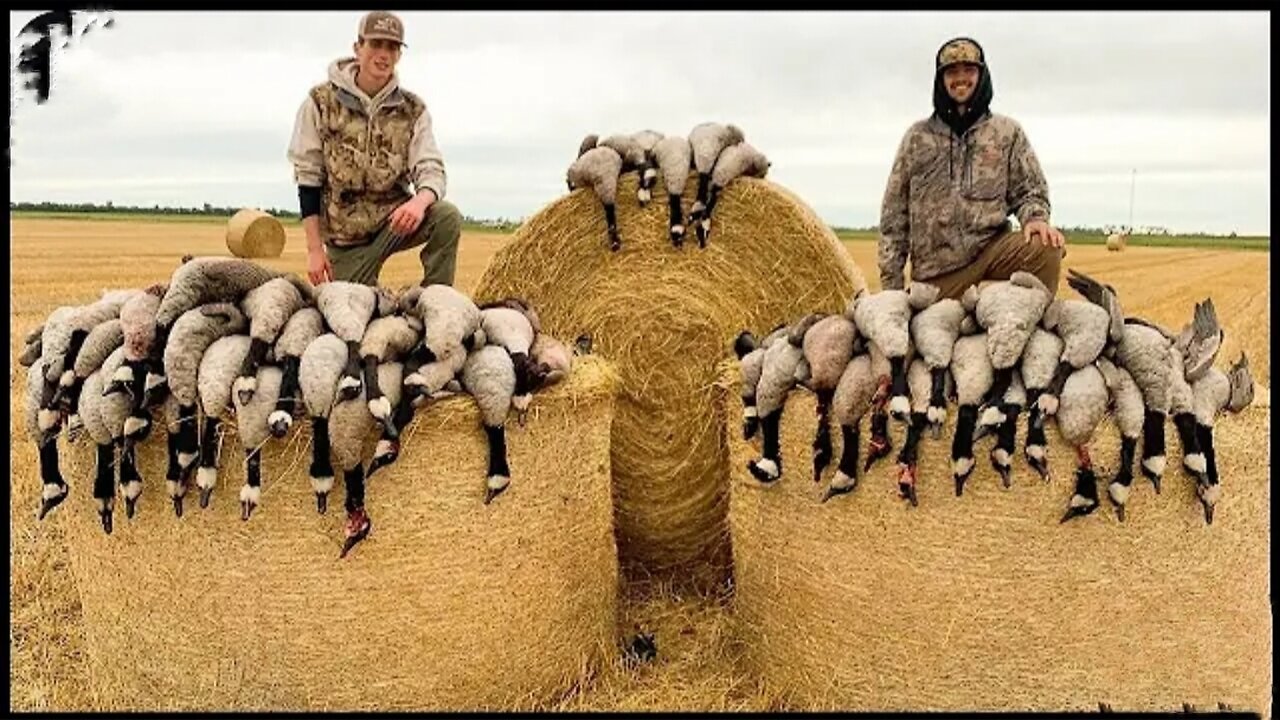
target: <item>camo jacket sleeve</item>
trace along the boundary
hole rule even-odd
[[[879,228],[878,263],[882,289],[902,289],[904,285],[904,270],[909,252],[909,218],[910,176],[908,159],[911,141],[915,130],[914,125],[904,136],[898,148],[882,201]]]
[[[1008,193],[1006,201],[1021,225],[1025,226],[1029,222],[1035,220],[1049,221],[1051,209],[1048,192],[1048,185],[1036,155],[1025,133],[1020,126],[1015,125],[1015,132],[1010,152]]]

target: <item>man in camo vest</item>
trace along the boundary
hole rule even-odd
[[[882,288],[901,289],[904,285],[904,267],[910,258],[912,279],[937,284],[945,297],[959,298],[969,286],[984,280],[1006,279],[1017,270],[1033,273],[1056,294],[1065,241],[1062,233],[1050,224],[1050,205],[1047,184],[1035,154],[1019,123],[989,111],[993,85],[983,49],[972,39],[958,37],[944,44],[937,53],[933,96],[934,114],[910,126],[899,146],[882,202],[878,262]],[[1013,231],[1009,216],[1016,216],[1022,231]]]
[[[288,154],[297,183],[308,252],[308,275],[313,285],[336,279],[376,285],[384,262],[394,253],[422,245],[423,284],[453,284],[462,218],[456,206],[445,200],[446,176],[443,158],[433,136],[431,117],[422,98],[400,87],[394,70],[404,48],[404,29],[400,18],[389,12],[374,11],[360,19],[353,57],[337,60],[328,67],[328,81],[312,88],[298,111]]]

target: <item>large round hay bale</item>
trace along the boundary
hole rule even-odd
[[[784,476],[769,488],[755,482],[744,466],[759,450],[727,432],[733,477],[730,518],[735,566],[735,623],[752,671],[798,707],[893,711],[1088,711],[1106,701],[1116,710],[1175,711],[1185,703],[1217,709],[1217,702],[1270,716],[1272,622],[1269,598],[1269,417],[1256,407],[1218,421],[1216,449],[1225,495],[1208,527],[1190,480],[1181,474],[1181,456],[1172,422],[1162,495],[1138,473],[1124,523],[1117,519],[1104,490],[1118,464],[1118,435],[1106,420],[1091,448],[1103,504],[1094,514],[1059,524],[1074,488],[1075,456],[1053,427],[1048,431],[1051,481],[1046,485],[1021,456],[1026,417],[1020,420],[1013,488],[1004,490],[988,459],[992,437],[975,443],[977,467],[957,499],[949,461],[955,407],[940,440],[924,439],[918,470],[918,508],[898,498],[896,459],[905,427],[890,421],[894,453],[860,476],[855,492],[820,504],[823,489],[812,481],[810,449],[816,424],[813,394],[796,390],[785,404],[781,432]],[[737,376],[725,375],[724,412],[741,414]],[[866,457],[867,425],[863,422],[861,459]],[[833,431],[838,459],[841,432]]]
[[[1106,244],[1107,251],[1123,251],[1125,248],[1127,237],[1119,233],[1112,233],[1107,237]]]
[[[234,214],[228,224],[226,242],[228,249],[234,256],[244,258],[275,258],[281,256],[286,242],[285,228],[277,218],[261,210],[246,207]]]
[[[304,424],[264,451],[262,504],[247,523],[239,518],[238,492],[243,479],[243,454],[233,431],[223,439],[220,482],[208,510],[189,493],[183,518],[175,518],[164,489],[164,435],[157,430],[141,453],[146,488],[136,518],[127,520],[118,502],[113,535],[103,534],[90,494],[93,451],[81,440],[68,454],[74,491],[54,519],[65,524],[83,608],[94,702],[99,709],[365,710],[523,708],[557,699],[614,649],[618,575],[608,471],[609,434],[618,379],[609,363],[591,358],[577,361],[569,380],[534,396],[526,427],[507,426],[511,487],[490,505],[483,504],[487,446],[474,400],[462,395],[423,410],[406,430],[400,461],[374,475],[368,486],[367,506],[374,524],[370,536],[340,561],[343,522],[341,478],[325,515],[318,515],[307,474],[310,436]]]
[[[744,328],[760,333],[792,319],[796,308],[839,311],[866,281],[833,232],[797,197],[770,181],[743,178],[731,183],[717,202],[708,247],[700,250],[691,227],[682,250],[674,248],[669,238],[667,196],[661,182],[647,208],[637,206],[635,174],[628,174],[619,185],[616,217],[623,245],[618,253],[609,251],[602,205],[590,190],[579,190],[555,201],[530,218],[492,260],[474,292],[479,302],[516,294],[534,303],[547,330],[562,338],[591,334],[596,351],[617,364],[623,382],[611,452],[619,547],[626,573],[672,573],[697,582],[722,580],[727,568],[727,474],[713,394],[717,362],[732,356],[732,339]],[[686,213],[693,203],[697,181],[692,175],[683,200]]]

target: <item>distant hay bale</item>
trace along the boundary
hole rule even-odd
[[[1225,494],[1209,527],[1189,479],[1181,473],[1181,456],[1171,422],[1162,495],[1137,472],[1125,522],[1118,521],[1104,489],[1116,470],[1119,442],[1110,420],[1104,422],[1092,447],[1102,504],[1092,515],[1059,524],[1073,490],[1075,458],[1052,424],[1048,434],[1052,480],[1047,486],[1026,464],[1021,450],[1027,417],[1020,418],[1013,488],[1004,490],[988,459],[993,437],[975,443],[976,468],[961,498],[955,497],[950,465],[954,405],[942,439],[921,441],[917,508],[898,498],[895,457],[904,437],[904,425],[890,421],[894,452],[863,475],[853,493],[818,503],[835,466],[828,469],[821,488],[813,482],[810,450],[816,423],[813,394],[796,390],[785,404],[781,433],[784,474],[774,486],[761,486],[745,469],[758,452],[729,427],[726,435],[732,472],[730,520],[735,564],[734,612],[748,667],[799,708],[835,707],[880,711],[1087,711],[1106,701],[1117,711],[1176,711],[1185,703],[1216,709],[1218,702],[1271,716],[1272,619],[1269,598],[1269,418],[1262,409],[1220,419],[1215,442]],[[735,418],[742,414],[736,365],[722,378],[724,412]],[[863,422],[861,459],[866,458],[867,424]],[[838,459],[841,433],[833,430]]]
[[[1112,233],[1107,237],[1106,246],[1108,251],[1123,251],[1127,243],[1127,236],[1119,233]]]
[[[247,523],[240,520],[237,496],[243,477],[243,453],[233,432],[224,438],[219,483],[209,509],[201,510],[193,490],[181,519],[175,518],[164,489],[164,434],[158,428],[141,450],[145,489],[136,518],[127,520],[118,501],[113,535],[103,534],[90,494],[94,450],[81,440],[67,454],[73,493],[55,518],[66,525],[73,570],[81,593],[94,702],[99,709],[364,710],[527,708],[556,699],[615,651],[617,571],[608,468],[609,435],[618,376],[608,363],[589,357],[576,361],[570,379],[534,396],[526,428],[507,425],[511,487],[489,506],[483,504],[487,446],[473,398],[455,396],[423,410],[405,432],[400,461],[372,476],[367,497],[373,532],[341,561],[343,519],[341,476],[325,516],[318,515],[307,474],[310,438],[306,421],[264,451],[262,504]]]
[[[229,251],[238,258],[275,258],[281,256],[286,242],[286,235],[284,227],[278,219],[267,213],[257,209],[245,208],[234,214],[228,224],[226,242]]]
[[[616,253],[609,251],[602,205],[588,188],[558,199],[529,219],[491,261],[474,294],[479,302],[516,294],[533,302],[547,331],[570,339],[589,332],[597,352],[617,364],[623,382],[612,441],[612,468],[620,553],[626,574],[675,571],[697,584],[722,580],[727,569],[727,478],[713,393],[717,362],[732,356],[732,340],[744,328],[760,334],[795,317],[797,309],[838,311],[866,281],[833,232],[799,198],[770,181],[745,178],[733,181],[719,197],[706,250],[699,249],[692,226],[678,251],[669,240],[666,188],[655,189],[652,203],[642,209],[636,201],[636,174],[627,174],[618,188],[617,221],[623,247]],[[697,182],[691,175],[683,202],[686,214],[693,203]]]

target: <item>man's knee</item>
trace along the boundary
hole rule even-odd
[[[454,204],[446,200],[441,200],[432,204],[429,211],[432,228],[432,234],[436,243],[447,245],[452,245],[457,243],[461,233],[462,225],[462,215]]]
[[[1066,249],[1040,245],[1037,258],[1034,263],[1033,272],[1049,290],[1052,294],[1056,295],[1058,288],[1061,271],[1062,260]]]

